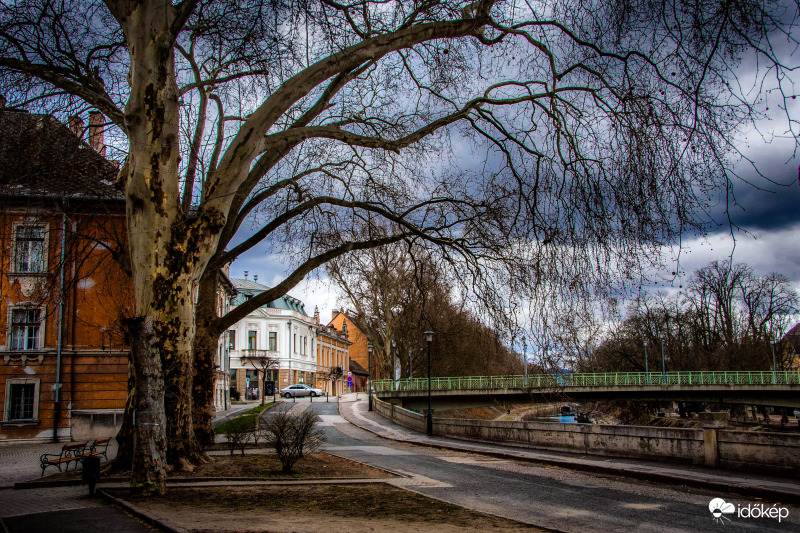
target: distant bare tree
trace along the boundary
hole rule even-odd
[[[670,297],[663,294],[645,296],[632,303],[626,318],[616,327],[604,333],[599,352],[599,364],[603,369],[613,371],[644,370],[644,350],[647,343],[650,371],[660,371],[662,345],[669,370],[763,370],[772,368],[772,343],[779,343],[800,312],[800,297],[785,277],[775,272],[760,276],[755,274],[748,265],[716,261],[696,271],[684,292]],[[783,369],[788,362],[788,346],[776,346],[776,366]]]
[[[429,329],[436,331],[434,343],[436,355],[432,363],[433,371],[438,375],[502,374],[520,370],[515,357],[499,340],[507,340],[507,333],[493,329],[494,318],[490,312],[481,317],[488,322],[483,324],[475,315],[481,312],[481,301],[470,309],[466,301],[457,301],[454,296],[462,287],[434,262],[434,258],[424,249],[404,244],[396,244],[354,253],[328,262],[326,268],[329,275],[343,293],[345,305],[353,310],[350,317],[373,343],[377,375],[384,378],[394,378],[395,356],[401,362],[401,377],[421,376],[425,371],[426,344],[423,332]]]

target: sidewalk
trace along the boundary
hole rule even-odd
[[[343,397],[339,404],[340,414],[349,422],[380,437],[400,442],[455,451],[480,454],[498,458],[531,462],[601,474],[614,475],[678,485],[683,485],[735,493],[742,495],[773,499],[785,503],[800,503],[800,484],[791,479],[695,466],[630,459],[551,451],[443,437],[430,437],[399,425],[383,417],[376,412],[369,412],[366,397],[362,394],[360,399]]]

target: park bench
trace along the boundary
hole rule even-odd
[[[63,464],[68,471],[69,463],[74,462],[77,469],[77,463],[81,461],[84,455],[86,449],[87,443],[83,443],[69,444],[65,444],[62,448],[61,452],[57,454],[41,454],[40,459],[43,477],[45,469],[49,466],[56,466],[61,472]]]
[[[77,470],[77,464],[87,457],[101,456],[107,459],[107,450],[110,440],[109,438],[95,440],[91,444],[89,442],[65,444],[59,454],[42,454],[40,458],[43,477],[45,469],[49,466],[56,466],[61,471],[61,466],[64,465],[64,471],[68,470],[69,462],[75,462],[75,467]]]
[[[83,457],[97,456],[101,456],[107,459],[107,450],[110,440],[108,437],[103,439],[99,439],[94,441],[89,448],[88,443],[86,448],[83,454]]]

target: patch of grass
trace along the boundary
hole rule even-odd
[[[255,420],[261,413],[263,411],[277,404],[275,402],[269,402],[264,405],[260,405],[249,410],[235,417],[220,424],[214,428],[215,433],[218,435],[224,434],[229,431],[235,420],[242,419],[251,419]]]

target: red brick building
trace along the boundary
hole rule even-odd
[[[127,397],[128,351],[120,323],[132,311],[132,295],[128,264],[124,198],[114,186],[117,168],[104,158],[99,113],[90,118],[89,138],[94,141],[94,148],[82,140],[83,133],[80,121],[72,123],[73,131],[51,116],[6,109],[0,97],[0,400],[3,406],[0,440],[26,439],[85,439],[116,433]]]

